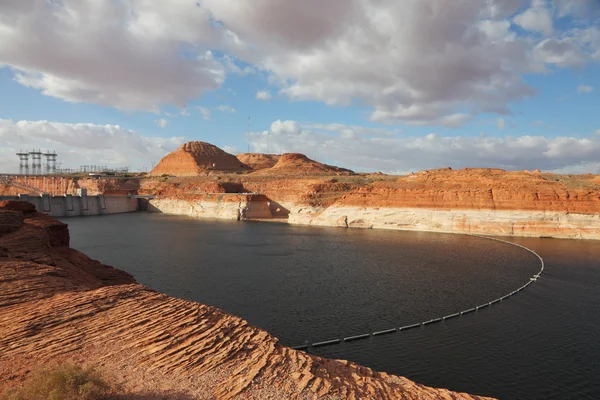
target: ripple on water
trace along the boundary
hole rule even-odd
[[[539,270],[539,259],[525,251],[505,244],[459,235],[304,227],[286,225],[204,221],[142,213],[94,218],[68,219],[71,229],[72,245],[92,257],[130,272],[142,283],[169,294],[217,306],[267,330],[289,345],[339,338],[406,325],[453,313],[504,295],[520,286]],[[411,330],[312,350],[316,354],[355,361],[382,371],[403,375],[424,384],[507,399],[600,399],[598,364],[600,356],[600,297],[597,289],[600,284],[600,242],[528,239],[514,240],[537,251],[548,263],[540,280],[515,296],[476,313]]]

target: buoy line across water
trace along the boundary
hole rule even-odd
[[[465,234],[469,236],[486,239],[500,242],[521,248],[536,256],[540,260],[541,266],[540,271],[536,274],[524,285],[504,296],[478,306],[473,307],[456,313],[410,325],[373,332],[336,339],[317,342],[310,344],[306,344],[290,347],[293,349],[300,350],[304,350],[310,347],[319,347],[337,344],[343,342],[347,342],[365,339],[374,336],[378,336],[407,330],[439,322],[473,312],[492,305],[510,297],[518,293],[537,280],[543,272],[545,266],[543,258],[533,250],[522,245],[497,238],[481,235],[469,234]]]

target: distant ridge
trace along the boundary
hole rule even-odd
[[[348,169],[338,167],[320,163],[310,159],[305,155],[298,153],[286,153],[280,156],[276,164],[272,167],[268,169],[262,169],[254,174],[288,175],[354,175],[354,172]]]
[[[271,168],[278,162],[281,156],[279,155],[268,154],[258,153],[243,153],[236,156],[240,161],[255,170],[260,170],[264,169]]]

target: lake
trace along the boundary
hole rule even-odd
[[[141,283],[169,295],[216,306],[270,332],[284,344],[291,346],[351,336],[408,325],[450,314],[496,299],[524,285],[540,268],[540,262],[533,254],[514,246],[471,236],[433,233],[309,227],[272,223],[203,220],[149,213],[134,213],[107,216],[61,219],[70,225],[71,246],[98,260],[131,273]],[[407,377],[425,385],[508,399],[600,399],[600,241],[511,238],[514,242],[531,248],[543,257],[547,265],[542,277],[519,294],[478,312],[412,330],[326,347],[312,348],[308,352],[330,358],[346,359],[383,371]]]

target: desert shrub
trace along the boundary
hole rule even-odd
[[[53,367],[44,367],[32,372],[21,387],[10,390],[6,394],[6,400],[98,400],[106,398],[109,393],[110,387],[102,378],[100,374],[92,368],[84,369],[75,365],[66,364]]]

